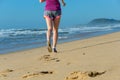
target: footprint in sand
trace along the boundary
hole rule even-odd
[[[106,71],[101,72],[91,71],[84,72],[76,71],[78,72],[74,72],[70,74],[70,75],[65,78],[65,80],[86,80],[90,77],[96,77],[105,73]]]
[[[15,70],[10,69],[6,69],[6,70],[0,72],[0,77],[7,77],[7,74],[14,71]]]
[[[23,76],[22,78],[28,78],[37,76],[42,75],[54,74],[53,73],[53,71],[40,71],[42,72],[37,72],[29,74]]]
[[[41,57],[40,60],[50,62],[48,61],[53,61],[57,62],[61,61],[57,58],[55,58],[50,55],[45,55]]]
[[[107,72],[105,71],[101,72],[93,71],[88,71],[87,73],[89,77],[96,77],[105,73]]]
[[[86,80],[88,76],[87,75],[85,72],[75,72],[71,73],[67,78],[66,76],[65,80]]]

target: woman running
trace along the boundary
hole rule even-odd
[[[53,52],[52,51],[56,53],[57,53],[56,44],[57,46],[58,34],[58,29],[61,17],[61,8],[59,0],[40,0],[41,4],[42,2],[46,2],[46,4],[44,13],[44,17],[46,21],[47,27],[47,35],[46,33],[47,37],[47,47],[49,52]],[[65,0],[61,0],[63,6],[65,6],[66,5],[64,1]],[[53,43],[51,47],[51,36],[53,36],[52,43]],[[53,35],[52,33],[53,31]]]

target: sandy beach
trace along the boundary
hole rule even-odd
[[[0,55],[0,80],[120,80],[120,62],[119,64],[120,58],[120,32],[116,32],[116,33],[109,34],[101,36],[91,38],[87,39],[70,42],[64,43],[58,45],[58,53],[48,53],[46,47],[38,48],[22,51],[6,54]]]

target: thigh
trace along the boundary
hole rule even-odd
[[[53,22],[54,23],[53,27],[54,25],[53,29],[58,30],[58,29],[60,22],[61,17],[57,17],[59,18],[55,18]]]
[[[53,23],[52,25],[52,20],[51,19],[46,17],[45,19],[46,21],[47,27],[48,29],[52,29]]]

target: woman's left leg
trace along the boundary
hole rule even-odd
[[[62,18],[58,17],[60,18],[55,18],[55,20],[53,22],[54,26],[53,24],[53,49],[56,49],[56,46],[58,38],[58,31],[60,20]],[[56,50],[55,52],[57,52]]]

